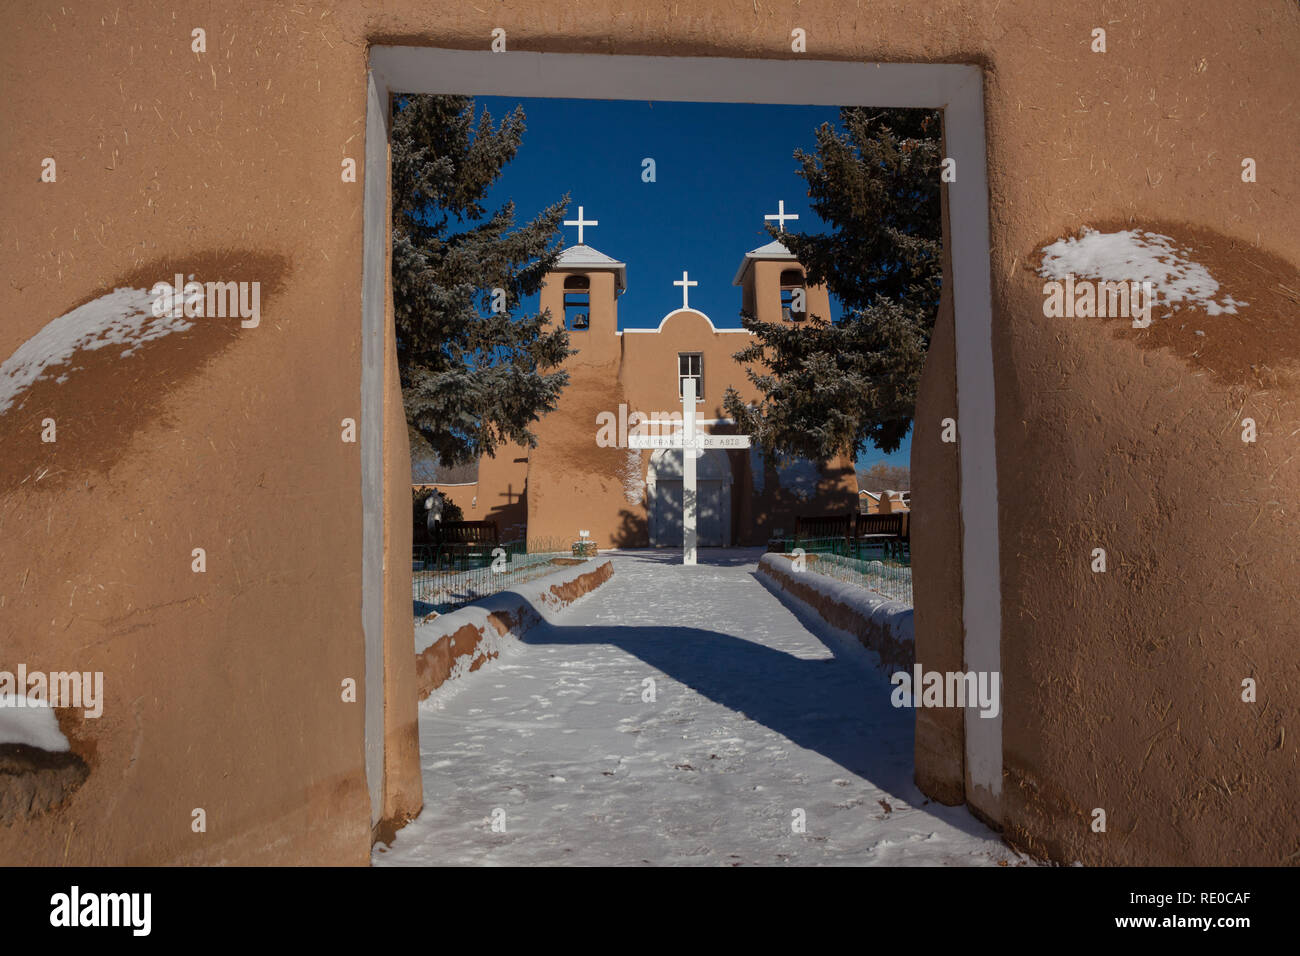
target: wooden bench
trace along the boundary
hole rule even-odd
[[[807,551],[806,543],[829,541],[834,548],[842,547],[844,554],[848,554],[853,540],[853,515],[825,515],[823,516],[796,516],[795,533],[795,547],[803,547]]]
[[[854,536],[854,541],[858,548],[875,544],[882,544],[887,555],[893,553],[901,557],[905,549],[910,553],[910,545],[909,512],[867,515],[858,514]]]
[[[821,550],[831,550],[842,555],[858,557],[863,548],[882,545],[886,556],[902,557],[910,554],[910,512],[867,515],[860,514],[811,516],[796,516],[794,546],[811,553]],[[776,538],[769,542],[769,550],[783,550],[783,542]]]
[[[441,566],[444,556],[453,563],[467,562],[474,559],[482,559],[490,563],[493,551],[500,543],[497,525],[492,521],[461,521],[441,523],[438,528],[437,552],[435,560],[436,566]]]

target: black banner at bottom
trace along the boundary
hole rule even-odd
[[[1230,945],[1244,933],[1285,930],[1295,874],[1285,869],[1094,869],[1078,867],[1011,867],[1003,869],[909,868],[738,870],[676,869],[672,872],[586,869],[299,869],[212,868],[0,870],[0,912],[6,943],[48,935],[130,944],[144,940],[224,942],[291,940],[296,943],[385,945],[395,932],[435,945],[446,932],[458,940],[481,932],[497,946],[503,930],[545,945],[618,945],[635,939],[667,945],[711,939],[730,942],[782,930],[823,934],[828,924],[851,925],[870,942],[943,943],[951,940],[984,945],[1005,937],[1052,939],[1122,938],[1184,940],[1194,934]]]

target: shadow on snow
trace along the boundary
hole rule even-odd
[[[567,626],[543,623],[526,632],[521,642],[535,646],[608,644],[627,652],[671,679],[777,733],[795,745],[823,755],[847,771],[915,807],[929,801],[913,783],[914,711],[890,705],[891,684],[866,650],[828,637],[821,620],[780,593],[773,592],[787,612],[834,654],[833,658],[806,659],[733,635],[703,628],[676,626],[601,625]],[[952,812],[943,815],[950,823],[973,835],[988,835],[983,825],[968,813]],[[755,562],[752,557],[716,553],[706,564],[729,566]],[[659,551],[626,556],[661,564]],[[662,552],[663,561],[680,561],[680,552]],[[719,600],[727,586],[719,581]]]

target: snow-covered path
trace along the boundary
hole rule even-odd
[[[376,865],[467,864],[531,865],[536,864],[993,864],[1018,858],[965,809],[929,803],[912,782],[912,711],[890,707],[888,680],[861,646],[815,635],[816,618],[799,616],[753,577],[759,551],[702,551],[698,567],[681,567],[675,552],[619,553],[612,580],[562,614],[559,625],[537,626],[524,642],[465,678],[444,702],[420,709],[425,810],[372,856]],[[792,832],[799,810],[806,819],[806,832]],[[654,681],[655,700],[645,701],[647,677]]]

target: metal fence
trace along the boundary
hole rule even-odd
[[[821,554],[828,553],[848,556],[850,545],[848,540],[843,534],[834,536],[773,539],[768,549],[773,551],[778,544],[782,553],[791,553],[797,547],[809,554]]]
[[[801,549],[807,554],[826,554],[864,560],[883,560],[900,561],[904,564],[910,564],[910,556],[899,558],[883,541],[858,538],[850,539],[841,534],[836,536],[792,538],[775,538],[770,541],[768,550],[789,554],[797,547]]]
[[[436,545],[413,546],[412,571],[414,614],[418,619],[433,613],[446,613],[458,607],[555,570],[555,559],[573,557],[572,544],[558,540],[542,539],[440,550]]]
[[[813,552],[801,543],[809,554],[805,570],[870,589],[888,598],[913,607],[912,576],[909,558],[853,558],[827,551]]]

